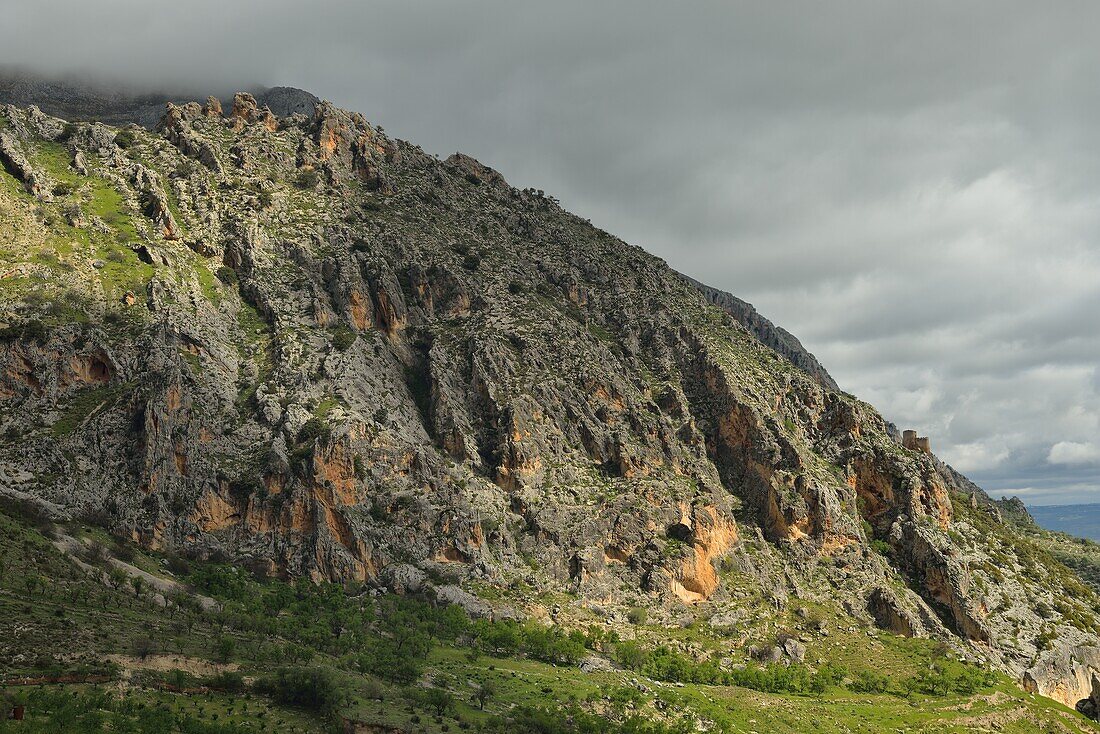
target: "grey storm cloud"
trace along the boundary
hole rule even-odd
[[[745,298],[802,339],[846,389],[875,404],[890,420],[931,434],[936,451],[994,493],[1018,493],[1028,502],[1100,501],[1100,91],[1099,5],[1094,3],[954,2],[619,2],[318,2],[194,0],[182,3],[1,0],[0,60],[48,72],[85,72],[149,88],[221,91],[258,84],[299,86],[351,109],[436,153],[467,152],[501,171],[512,184],[546,189],[578,214],[669,261],[676,269]]]

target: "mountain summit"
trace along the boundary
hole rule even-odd
[[[796,339],[735,298],[686,280],[663,262],[570,214],[542,192],[515,189],[497,172],[460,153],[441,160],[372,126],[362,115],[271,89],[266,103],[250,93],[167,106],[154,129],[59,120],[32,106],[0,108],[0,492],[39,503],[56,517],[86,518],[149,549],[234,561],[271,576],[364,584],[462,605],[474,616],[613,617],[639,607],[669,626],[684,618],[739,625],[753,638],[777,632],[776,618],[813,605],[858,626],[944,641],[958,656],[991,665],[1071,707],[1090,698],[1100,664],[1097,594],[1003,520],[999,506],[917,443],[905,443],[872,407],[842,392]]]

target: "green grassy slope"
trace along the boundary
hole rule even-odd
[[[812,609],[805,615],[812,623],[833,622],[838,632],[809,651],[806,665],[730,667],[680,649],[721,649],[722,637],[702,625],[671,629],[643,622],[623,630],[577,615],[557,629],[531,623],[472,621],[454,607],[437,608],[409,599],[375,596],[361,589],[257,579],[238,569],[140,552],[87,526],[54,528],[15,506],[0,514],[0,662],[4,696],[27,705],[26,722],[0,722],[0,732],[109,731],[155,732],[339,731],[346,721],[364,731],[534,731],[651,732],[707,730],[721,732],[1046,731],[1089,732],[1100,728],[1056,703],[1024,693],[1010,681],[954,661],[929,641],[842,631],[834,609]],[[117,557],[161,579],[187,581],[192,592],[171,593],[165,609],[150,583],[136,583],[111,563]],[[83,541],[77,558],[58,549],[54,539],[70,535]],[[222,608],[204,610],[195,591],[219,600]],[[606,669],[584,672],[578,661],[600,660]]]

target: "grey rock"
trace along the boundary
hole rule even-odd
[[[782,644],[783,651],[792,662],[797,663],[802,663],[805,657],[806,647],[798,640],[794,638],[788,637]]]
[[[434,596],[437,603],[456,605],[462,608],[474,619],[491,619],[493,615],[493,610],[491,606],[477,597],[454,585],[446,585],[434,587]]]

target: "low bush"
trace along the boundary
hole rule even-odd
[[[272,675],[259,678],[254,685],[256,690],[269,696],[281,703],[324,714],[335,713],[347,700],[347,694],[340,685],[335,674],[326,668],[312,667],[310,668],[282,668]]]

